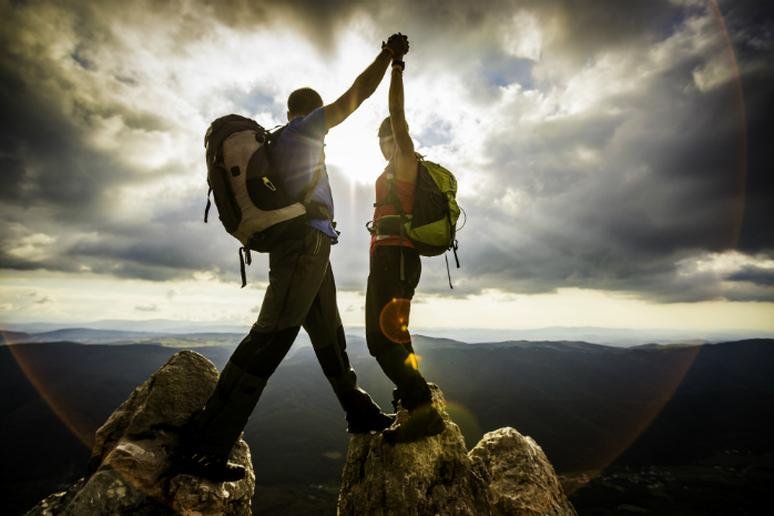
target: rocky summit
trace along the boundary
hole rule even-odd
[[[343,471],[338,503],[338,515],[576,515],[575,510],[568,500],[550,463],[542,450],[533,439],[522,435],[513,428],[502,428],[486,434],[472,450],[467,451],[460,428],[450,419],[442,393],[436,385],[431,385],[434,404],[442,414],[447,426],[441,434],[414,443],[391,445],[385,442],[381,435],[356,435],[351,437]],[[396,425],[406,419],[409,413],[400,409]]]
[[[96,434],[89,467],[90,474],[76,482],[68,490],[50,495],[29,511],[27,515],[63,515],[110,514],[155,515],[164,514],[203,515],[210,514],[251,515],[250,503],[256,485],[248,446],[241,438],[234,448],[230,460],[245,467],[248,475],[239,482],[214,483],[186,474],[176,474],[170,459],[178,444],[180,428],[206,401],[217,383],[218,371],[210,361],[194,351],[182,351],[173,356],[130,395],[111,415]]]
[[[195,515],[249,515],[255,486],[255,478],[248,446],[241,438],[234,448],[230,460],[247,468],[246,478],[237,482],[214,483],[190,475],[177,473],[171,459],[178,445],[180,428],[206,401],[217,383],[218,371],[210,361],[195,352],[183,351],[173,356],[130,395],[96,432],[88,474],[65,491],[50,495],[28,511],[27,515],[70,515],[97,514],[154,515],[172,514]],[[552,466],[536,442],[511,428],[502,428],[486,434],[472,450],[467,451],[461,430],[449,417],[443,395],[437,386],[431,385],[433,402],[445,419],[446,428],[441,434],[413,443],[390,445],[380,434],[354,435],[350,438],[338,499],[338,514],[343,515],[575,515],[575,510],[567,499]],[[400,409],[396,425],[406,420],[408,413]]]

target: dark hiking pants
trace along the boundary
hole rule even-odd
[[[421,263],[419,255],[415,249],[396,246],[377,246],[371,257],[366,296],[366,338],[369,351],[376,359],[385,373],[395,385],[402,406],[410,410],[430,402],[431,396],[427,383],[419,371],[408,331],[410,304],[421,274]],[[401,253],[403,253],[404,281],[400,280]]]
[[[302,325],[309,335],[316,355],[323,370],[349,419],[370,416],[381,411],[364,390],[357,388],[357,379],[346,352],[346,342],[336,302],[336,286],[329,262],[330,242],[328,237],[316,229],[308,228],[303,239],[285,242],[270,255],[269,283],[257,322],[235,350],[221,374],[216,388],[202,411],[195,418],[195,446],[211,454],[227,456],[238,439],[268,380],[290,348]]]

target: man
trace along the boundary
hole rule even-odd
[[[287,124],[272,147],[273,162],[291,194],[302,198],[309,187],[313,188],[308,224],[303,239],[283,242],[270,255],[269,283],[257,322],[230,357],[210,398],[185,429],[179,462],[185,471],[217,481],[232,481],[245,477],[244,468],[227,461],[232,448],[238,439],[268,380],[290,348],[302,325],[309,335],[318,360],[345,412],[350,434],[380,431],[392,424],[394,416],[385,414],[363,389],[358,387],[355,373],[349,364],[344,333],[336,304],[336,288],[329,262],[330,246],[338,240],[332,221],[334,212],[332,196],[324,161],[323,144],[327,131],[342,122],[375,91],[392,59],[409,51],[406,37],[395,33],[390,37],[375,60],[358,76],[352,86],[334,103],[324,106],[320,94],[309,88],[297,89],[288,98]]]

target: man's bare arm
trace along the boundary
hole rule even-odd
[[[324,107],[324,116],[327,128],[329,129],[339,124],[343,121],[361,105],[363,101],[372,95],[380,83],[391,60],[392,54],[387,48],[383,48],[376,58],[356,79],[351,87],[340,97],[334,102]]]

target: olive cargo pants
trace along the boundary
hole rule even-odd
[[[379,408],[365,391],[358,388],[356,375],[350,365],[346,350],[346,341],[336,302],[336,287],[329,261],[331,239],[318,230],[308,227],[303,239],[284,242],[269,256],[269,282],[257,322],[235,350],[224,369],[213,393],[202,410],[194,419],[197,448],[218,456],[227,456],[238,439],[268,380],[288,351],[302,325],[309,335],[316,355],[324,373],[346,413],[348,421],[381,412]]]

